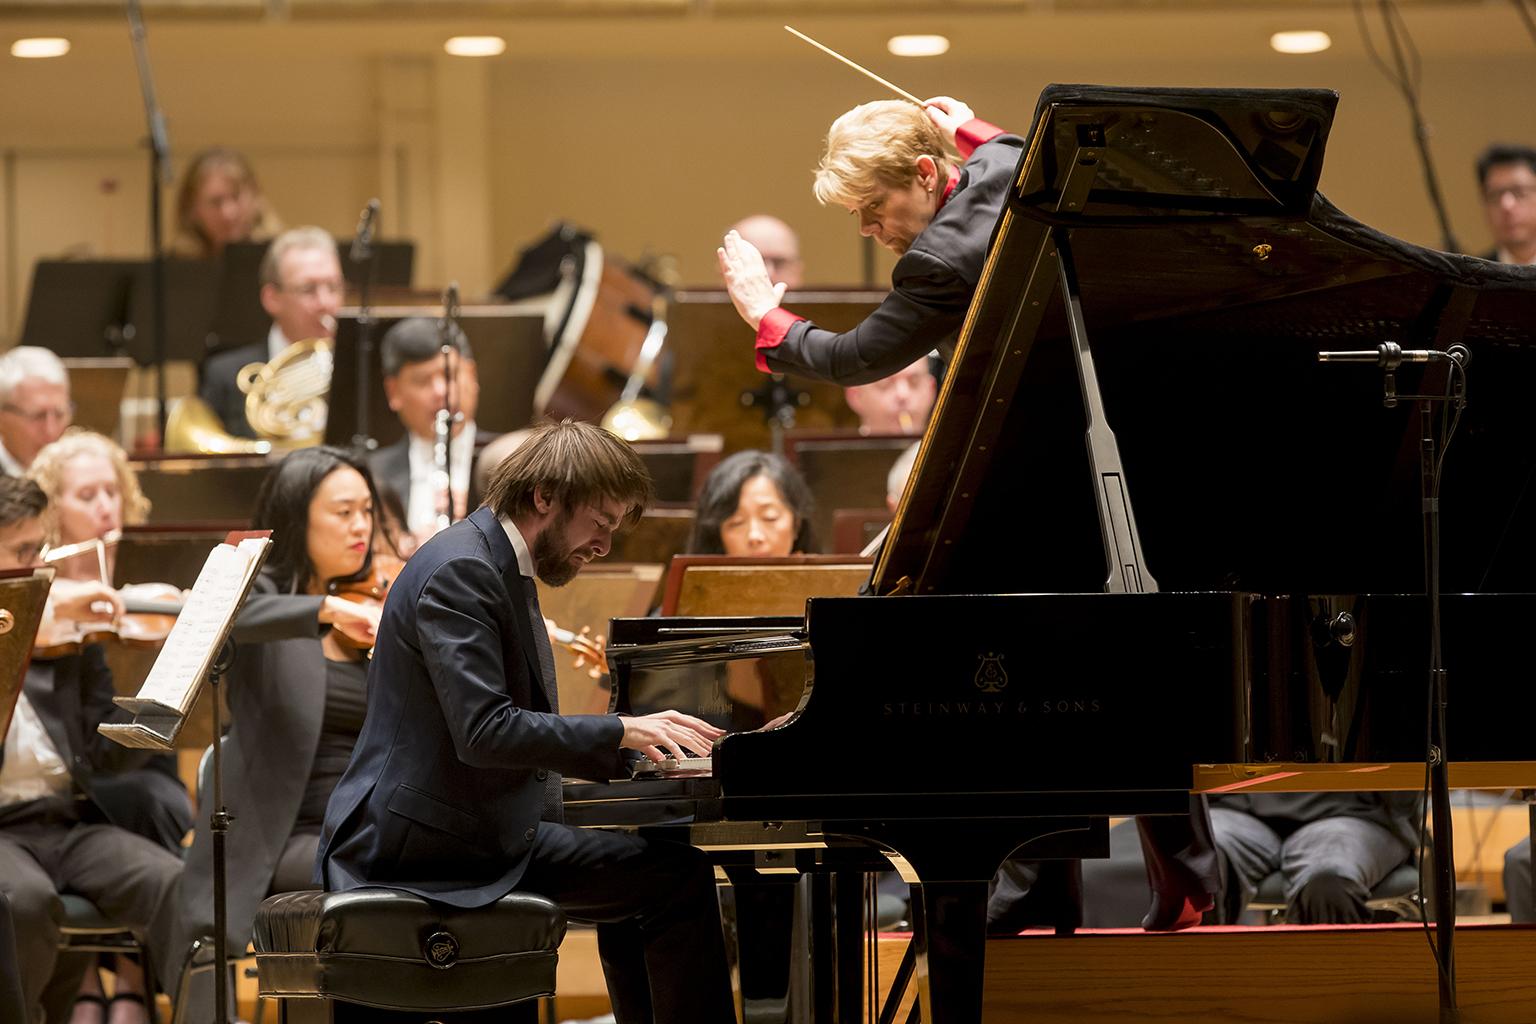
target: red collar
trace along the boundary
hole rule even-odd
[[[942,208],[958,186],[961,178],[961,173],[959,167],[951,166],[950,168],[947,182],[940,199],[938,208]]]

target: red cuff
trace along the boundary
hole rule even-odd
[[[779,346],[783,341],[792,325],[801,320],[806,319],[781,307],[777,307],[765,314],[760,323],[756,337],[756,368],[762,372],[772,373],[766,362],[765,353]]]
[[[1004,133],[1002,129],[988,122],[974,117],[956,130],[956,146],[962,158],[968,159],[979,146]]]

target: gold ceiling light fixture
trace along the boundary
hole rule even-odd
[[[891,54],[902,57],[925,57],[936,56],[946,53],[950,47],[950,41],[946,36],[935,34],[906,34],[890,37],[886,47]]]
[[[1270,38],[1270,47],[1278,53],[1292,55],[1318,53],[1331,48],[1332,40],[1328,33],[1320,30],[1293,30],[1273,33]]]
[[[481,36],[457,36],[449,38],[444,44],[444,50],[450,55],[464,57],[492,57],[501,55],[506,49],[506,40],[500,36],[485,35]]]
[[[60,57],[69,53],[71,44],[68,39],[61,37],[32,37],[15,40],[11,45],[10,52],[13,57],[25,59],[42,59]]]

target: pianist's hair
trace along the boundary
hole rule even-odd
[[[745,450],[725,458],[709,473],[699,496],[694,527],[688,550],[691,554],[725,554],[720,528],[738,509],[742,487],[756,476],[764,476],[776,486],[798,524],[792,554],[817,553],[818,547],[812,523],[814,502],[810,489],[797,468],[780,455],[758,450]]]
[[[822,205],[863,206],[880,188],[904,188],[917,178],[916,160],[926,154],[937,162],[941,177],[947,175],[949,165],[961,162],[948,147],[942,134],[922,109],[904,101],[884,100],[861,104],[837,118],[829,128],[825,151],[815,172],[813,193]]]
[[[256,499],[253,528],[272,531],[272,547],[262,571],[276,583],[280,592],[296,593],[307,589],[314,571],[308,552],[309,504],[323,480],[338,469],[349,468],[359,473],[367,486],[375,519],[375,530],[379,529],[380,499],[366,462],[347,450],[328,445],[299,449],[289,454],[264,477]],[[338,578],[339,583],[367,578],[371,570],[372,552],[371,548],[359,572],[351,576]]]
[[[48,504],[48,499],[36,482],[22,477],[0,476],[0,529],[7,529],[19,523],[42,515]]]
[[[94,455],[106,459],[112,467],[122,505],[122,520],[125,525],[138,525],[146,522],[152,504],[143,493],[138,480],[123,449],[109,438],[97,432],[74,428],[40,450],[27,471],[27,475],[38,483],[50,500],[50,507],[45,520],[45,540],[50,545],[58,545],[65,542],[60,534],[59,519],[55,503],[63,497],[64,473],[69,461],[83,455]]]
[[[518,448],[491,471],[484,501],[499,517],[524,517],[537,515],[536,491],[565,511],[610,500],[626,505],[623,526],[633,526],[653,499],[652,482],[645,465],[628,444],[606,430],[591,424],[567,419],[538,426]]]

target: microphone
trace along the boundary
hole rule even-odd
[[[372,244],[375,225],[381,202],[378,198],[371,198],[360,214],[360,219],[352,243],[349,256],[354,263],[370,259],[372,255]]]
[[[1470,352],[1463,344],[1450,345],[1447,350],[1405,350],[1396,342],[1387,341],[1372,350],[1319,351],[1318,358],[1319,362],[1370,363],[1385,369],[1395,369],[1403,363],[1423,363],[1439,361],[1450,361],[1464,367],[1470,359]]]

